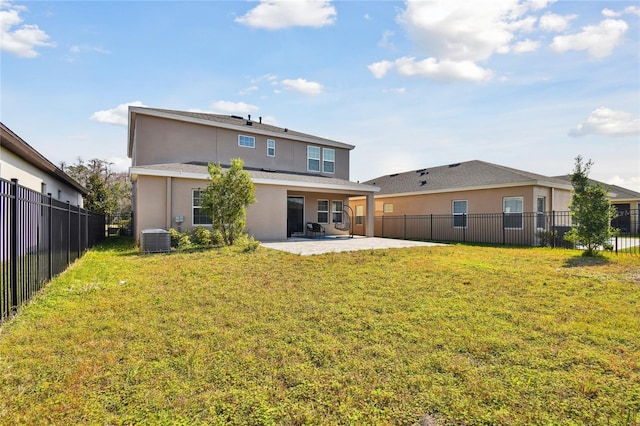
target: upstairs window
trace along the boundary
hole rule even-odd
[[[311,146],[307,146],[307,153],[308,171],[320,172],[320,152],[321,152],[319,147]]]
[[[251,136],[239,135],[238,138],[238,145],[242,147],[253,148],[255,148],[255,137]]]
[[[323,148],[322,152],[323,154],[323,173],[335,173],[335,150],[328,148]]]
[[[275,157],[276,147],[275,140],[269,139],[267,139],[267,156],[270,157]]]

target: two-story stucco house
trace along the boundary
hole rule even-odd
[[[304,235],[307,222],[322,223],[327,235],[345,233],[334,226],[345,222],[349,210],[345,208],[350,197],[363,197],[368,220],[363,229],[365,235],[373,236],[373,197],[378,188],[349,181],[349,155],[354,146],[340,142],[278,127],[244,117],[137,107],[129,107],[128,154],[132,161],[130,176],[133,183],[134,225],[137,237],[143,229],[159,229],[180,228],[185,231],[199,225],[207,226],[211,220],[200,209],[200,191],[207,186],[209,177],[207,163],[217,163],[228,167],[232,158],[241,158],[255,185],[257,202],[247,209],[246,232],[260,241],[279,240],[292,236]]]

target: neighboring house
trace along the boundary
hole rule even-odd
[[[623,233],[627,234],[629,233],[636,234],[640,233],[640,193],[635,191],[618,186],[605,183],[590,179],[591,182],[601,185],[607,191],[611,204],[615,206],[619,216],[612,222],[612,226],[618,229]],[[555,177],[570,183],[571,179],[570,175],[565,175]]]
[[[496,235],[485,242],[504,238],[503,228],[514,234],[527,230],[522,218],[524,214],[531,213],[535,223],[530,235],[534,235],[538,231],[549,227],[542,222],[552,220],[543,212],[566,211],[571,200],[571,184],[562,180],[477,160],[381,176],[363,183],[380,187],[380,192],[375,195],[375,217],[421,215],[443,215],[452,216],[454,220],[443,221],[441,227],[448,226],[453,232],[457,228],[470,228],[466,217],[492,214],[500,216],[504,213],[507,222],[496,231]],[[356,213],[356,224],[361,223],[365,214],[362,199],[354,198],[350,202]],[[442,239],[453,238],[441,233]],[[360,228],[356,225],[356,232],[360,232]],[[382,235],[377,228],[376,235]],[[478,236],[478,240],[485,237]]]
[[[20,185],[44,194],[51,194],[52,198],[69,203],[74,206],[83,206],[83,195],[87,195],[87,190],[72,178],[57,167],[2,123],[0,123],[0,178],[7,180],[17,179]]]
[[[211,221],[201,209],[201,190],[207,187],[209,177],[207,163],[218,163],[227,168],[232,158],[241,158],[254,183],[257,202],[247,208],[246,232],[262,241],[284,239],[291,236],[304,235],[308,221],[323,224],[327,235],[346,233],[335,226],[342,227],[349,219],[347,205],[350,197],[360,196],[365,200],[363,204],[371,219],[361,227],[364,235],[373,235],[373,198],[376,187],[349,181],[349,154],[355,146],[262,123],[261,117],[256,121],[241,117],[137,107],[129,107],[128,157],[132,160],[130,175],[133,185],[134,229],[137,237],[143,229],[172,228],[187,230],[199,225],[208,226]]]

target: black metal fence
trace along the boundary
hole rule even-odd
[[[46,195],[21,186],[17,180],[8,181],[0,179],[0,313],[0,321],[6,319],[20,306],[27,301],[53,277],[65,270],[70,263],[81,256],[86,249],[105,239],[105,216],[53,199],[50,195]]]
[[[424,215],[378,216],[374,218],[374,235],[378,237],[419,240],[526,246],[572,247],[564,238],[564,234],[572,228],[572,220],[570,212],[476,214],[460,215]],[[640,219],[638,210],[620,212],[621,216],[611,223],[622,231],[610,241],[611,247],[617,252],[625,252],[640,254]],[[624,227],[617,225],[624,223]]]

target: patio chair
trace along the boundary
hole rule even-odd
[[[306,225],[306,236],[312,238],[321,238],[325,236],[325,228],[321,225],[317,223],[309,222]]]

